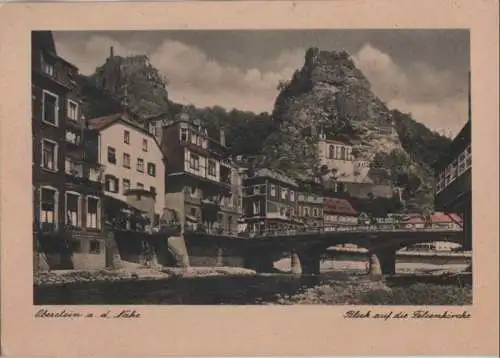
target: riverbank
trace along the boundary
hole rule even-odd
[[[123,281],[148,280],[161,280],[221,276],[243,276],[256,275],[255,271],[247,269],[234,267],[219,267],[215,268],[203,267],[175,268],[159,267],[149,267],[133,264],[129,264],[119,269],[107,270],[57,270],[46,272],[38,272],[34,274],[34,286],[55,286],[75,283],[92,282]]]
[[[458,286],[449,284],[444,285],[432,283],[412,283],[399,286],[394,286],[383,281],[369,281],[364,278],[355,278],[345,281],[334,281],[304,289],[294,295],[277,295],[275,301],[266,304],[292,305],[299,304],[348,305],[471,305],[473,298],[473,290],[471,285]]]

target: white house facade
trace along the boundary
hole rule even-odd
[[[165,165],[164,156],[155,137],[144,128],[121,115],[113,115],[89,120],[91,128],[99,130],[99,160],[102,165],[105,185],[105,195],[124,201],[128,200],[125,194],[129,189],[142,189],[156,193],[155,208],[155,213],[161,216],[165,208]]]

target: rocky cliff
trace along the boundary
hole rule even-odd
[[[149,116],[165,112],[169,110],[169,104],[166,78],[160,74],[158,70],[152,66],[147,56],[143,55],[126,57],[116,56],[111,54],[104,64],[96,69],[95,73],[90,77],[90,81],[99,87],[105,90],[124,104],[132,111],[142,116]]]
[[[427,139],[433,141],[435,149],[442,148],[446,140],[416,122],[408,116],[396,111],[392,111],[372,92],[370,82],[356,66],[347,52],[321,51],[313,47],[306,52],[304,66],[295,72],[290,82],[281,82],[278,88],[280,92],[276,100],[273,115],[277,129],[267,137],[263,147],[262,165],[280,170],[291,175],[299,173],[317,177],[321,170],[318,166],[317,148],[318,134],[322,130],[328,139],[344,141],[353,144],[353,153],[357,159],[365,160],[378,169],[386,169],[390,174],[393,185],[405,188],[405,195],[413,200],[415,207],[424,208],[432,207],[432,177],[428,166],[432,160],[432,153],[426,151],[418,134],[425,133]]]
[[[303,67],[295,72],[290,82],[281,84],[281,90],[276,100],[273,116],[279,124],[279,130],[270,136],[265,146],[266,165],[292,173],[297,170],[307,170],[312,173],[317,162],[316,147],[318,131],[323,130],[328,138],[352,142],[357,158],[371,161],[377,153],[391,153],[394,149],[403,150],[400,140],[394,125],[391,112],[382,101],[372,93],[369,81],[355,65],[348,53],[323,51],[314,48],[307,51]]]

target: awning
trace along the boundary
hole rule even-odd
[[[198,222],[198,219],[197,218],[190,215],[185,215],[186,220],[191,222],[196,223]]]
[[[146,213],[147,211],[137,208],[122,200],[109,196],[106,195],[104,198],[105,204],[104,206],[106,211],[111,212],[116,212],[116,210],[124,211],[127,210],[131,212],[133,212]]]

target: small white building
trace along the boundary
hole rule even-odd
[[[353,153],[353,147],[348,143],[327,139],[324,133],[320,133],[317,146],[319,162],[321,166],[324,165],[330,170],[335,169],[337,170],[336,174],[338,182],[364,182],[370,169],[369,163],[367,160],[357,159]]]
[[[89,128],[99,131],[99,161],[103,168],[105,188],[105,194],[116,199],[126,202],[127,198],[125,194],[129,189],[143,189],[155,193],[155,213],[161,217],[165,211],[165,165],[164,156],[156,139],[148,130],[135,121],[126,113],[120,113],[89,120]]]

